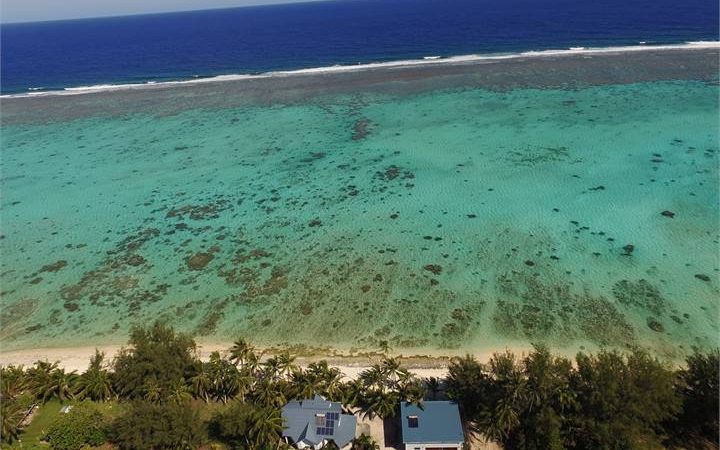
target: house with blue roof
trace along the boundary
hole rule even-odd
[[[329,401],[317,394],[313,399],[291,401],[282,408],[282,414],[284,425],[283,437],[298,449],[311,449],[319,450],[332,441],[341,449],[349,444],[355,436],[357,420],[354,415],[342,414],[341,403]]]
[[[458,406],[455,402],[445,401],[424,401],[420,407],[405,402],[401,403],[400,409],[402,437],[402,442],[405,450],[457,450],[462,448],[464,441],[464,434],[460,417]]]

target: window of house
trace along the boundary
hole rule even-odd
[[[411,428],[418,428],[418,417],[416,416],[408,416],[408,427]]]

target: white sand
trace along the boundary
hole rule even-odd
[[[96,349],[105,353],[107,362],[111,360],[123,346],[117,345],[102,345],[97,347],[91,346],[56,348],[42,348],[0,352],[0,366],[16,365],[31,366],[38,360],[58,361],[59,366],[68,371],[83,372],[88,367],[89,361]],[[373,363],[379,361],[381,356],[370,357],[332,356],[301,357],[297,358],[297,364],[303,367],[314,361],[326,359],[330,366],[340,369],[343,374],[350,378],[354,378]],[[403,357],[402,362],[411,372],[420,377],[444,377],[447,373],[447,358],[436,358],[429,356]],[[213,351],[225,352],[232,344],[228,343],[220,344],[205,344],[197,345],[200,359],[207,360]],[[489,351],[473,355],[481,362],[489,360],[493,352]],[[518,356],[529,349],[523,348],[511,348]],[[498,349],[494,351],[503,351],[506,349]]]

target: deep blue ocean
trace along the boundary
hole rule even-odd
[[[475,53],[498,53],[574,47],[633,45],[643,41],[652,44],[718,39],[718,2],[714,0],[337,0],[321,2],[108,18],[3,25],[0,29],[2,45],[0,90],[4,93],[15,93],[35,89],[49,90],[108,83],[124,83],[184,79],[195,77],[385,61],[438,55],[447,56]]]

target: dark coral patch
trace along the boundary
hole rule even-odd
[[[433,274],[438,275],[443,271],[442,266],[435,264],[428,264],[423,267],[423,268],[428,271],[432,272]]]
[[[198,271],[203,269],[207,266],[214,257],[213,253],[205,252],[199,252],[194,254],[186,259],[186,263],[189,269]]]
[[[710,277],[708,275],[704,274],[695,274],[694,277],[698,279],[703,281],[708,282],[710,281]]]
[[[367,119],[358,119],[354,124],[353,128],[352,141],[359,141],[365,139],[369,133],[369,129],[370,121]]]
[[[627,280],[623,280],[616,282],[612,289],[613,296],[622,304],[626,306],[641,308],[651,312],[656,315],[660,315],[664,313],[666,306],[666,301],[657,288],[644,279],[641,279],[636,282]]]
[[[660,322],[653,318],[648,318],[647,321],[647,326],[652,330],[656,332],[660,333],[664,332],[664,327]]]
[[[54,263],[43,266],[39,271],[39,273],[46,272],[56,272],[62,269],[63,268],[67,265],[67,261],[63,260],[59,260]]]

